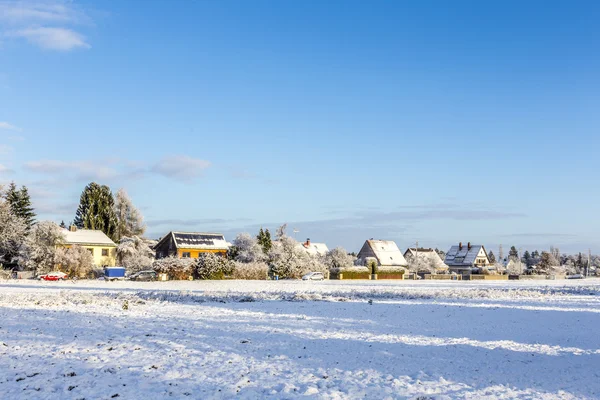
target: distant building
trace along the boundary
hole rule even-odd
[[[171,256],[175,256],[179,258],[198,258],[201,253],[212,253],[225,256],[228,250],[231,245],[225,239],[223,234],[217,233],[181,232],[174,232],[172,231],[159,240],[154,249],[156,252],[156,258],[162,258]]]
[[[417,253],[419,258],[425,261],[430,265],[435,267],[435,269],[441,271],[448,270],[448,267],[443,261],[435,250],[430,248],[418,248],[416,251],[415,248],[408,248],[404,254],[404,258],[408,260],[415,256]]]
[[[317,243],[313,242],[312,243],[310,239],[307,239],[306,242],[300,244],[309,254],[322,256],[326,255],[329,250],[326,244],[324,243]]]
[[[470,241],[465,247],[462,242],[456,246],[452,246],[446,254],[445,263],[449,268],[451,272],[464,273],[470,273],[479,268],[488,268],[492,265],[485,249],[483,245],[471,245]]]
[[[366,241],[357,256],[359,263],[366,265],[366,262],[370,259],[374,259],[377,263],[378,266],[388,266],[407,267],[408,265],[402,253],[394,241],[380,240],[375,240],[371,239]]]
[[[117,245],[103,232],[98,230],[79,229],[72,225],[69,229],[62,229],[64,237],[64,243],[61,247],[70,248],[75,245],[88,249],[92,255],[94,265],[99,266],[115,266],[116,262],[116,249]]]

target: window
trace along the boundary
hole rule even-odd
[[[103,257],[108,257],[109,255],[109,249],[102,249],[102,253],[101,253]]]
[[[183,252],[182,255],[183,258],[189,258],[191,257],[191,253],[189,252]]]
[[[93,256],[94,254],[94,249],[92,248],[88,248],[88,250]]]

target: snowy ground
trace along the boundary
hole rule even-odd
[[[143,399],[184,398],[197,399],[224,398],[392,398],[447,399],[514,398],[575,399],[600,398],[600,280],[575,281],[503,282],[267,282],[235,281],[138,283],[134,282],[60,282],[0,281],[0,397],[8,399]]]

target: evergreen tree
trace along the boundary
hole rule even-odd
[[[265,253],[268,253],[271,249],[273,245],[272,242],[271,235],[268,229],[266,229],[265,234],[265,238],[264,247]]]
[[[30,196],[26,186],[22,186],[21,189],[17,189],[16,184],[12,181],[5,195],[5,198],[9,205],[13,214],[22,219],[25,222],[28,232],[35,222],[35,217],[36,215],[32,206]]]
[[[62,220],[60,225],[59,226],[64,229],[68,228],[67,227],[64,221],[65,220]]]
[[[490,263],[495,264],[496,262],[496,258],[492,250],[488,253],[488,257],[490,261]],[[436,250],[437,252],[437,249]]]
[[[258,234],[256,238],[258,243],[262,248],[264,253],[267,254],[270,250],[272,247],[272,242],[270,233],[268,229],[265,230],[261,227]]]
[[[518,251],[515,246],[511,246],[511,248],[509,252],[509,259],[512,259],[516,261],[518,260]]]
[[[74,223],[78,228],[83,229],[101,230],[112,239],[116,241],[117,219],[114,210],[114,200],[110,187],[93,182],[85,187],[80,197],[80,203],[76,212]]]
[[[528,250],[526,250],[523,255],[523,261],[526,265],[528,267],[532,265],[532,259],[531,255]]]

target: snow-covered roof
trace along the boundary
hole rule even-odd
[[[309,254],[314,255],[320,255],[324,256],[329,250],[326,244],[324,243],[318,243],[310,242],[308,243],[302,243],[300,244]]]
[[[231,244],[226,241],[223,234],[217,233],[182,232],[171,232],[176,246],[177,248],[194,249],[202,249],[227,250]]]
[[[385,266],[407,266],[408,264],[405,259],[402,253],[394,241],[384,240],[367,240],[367,243],[370,247],[378,260],[380,265]]]
[[[436,268],[441,269],[447,269],[448,267],[442,260],[439,255],[434,249],[430,248],[418,248],[418,254],[419,258],[430,259],[435,263]],[[415,256],[415,248],[409,248],[404,252],[404,257]]]
[[[116,244],[103,232],[99,230],[95,230],[79,229],[73,231],[66,229],[62,229],[63,234],[65,238],[65,244],[75,245],[73,244],[82,245],[95,245],[111,247],[116,247]]]
[[[444,261],[445,264],[451,267],[456,266],[473,266],[480,251],[483,247],[483,245],[457,245],[451,247],[449,251],[446,253],[446,257]],[[487,258],[487,252],[486,255]]]

